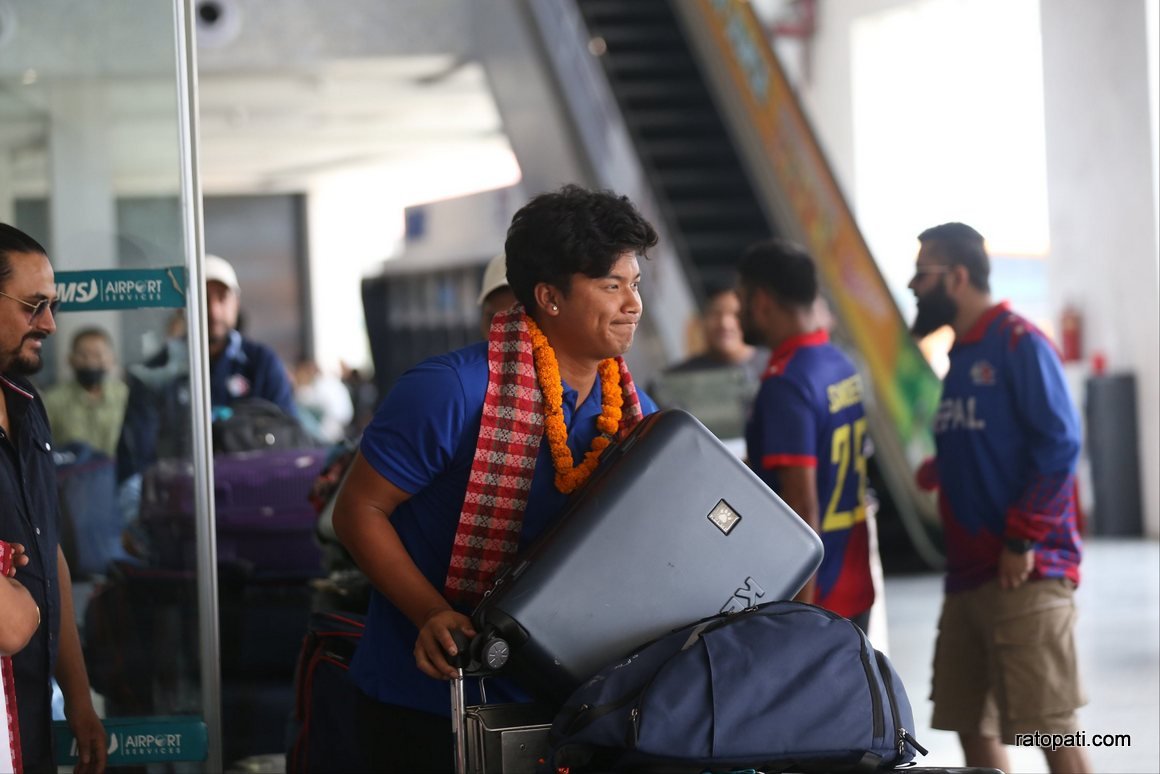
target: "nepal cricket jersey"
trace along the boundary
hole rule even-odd
[[[747,424],[746,437],[750,465],[774,491],[779,491],[778,470],[785,467],[807,467],[815,469],[819,512],[819,530],[826,554],[816,576],[816,604],[846,617],[861,615],[870,608],[875,597],[869,564],[869,547],[865,507],[866,495],[868,435],[860,378],[851,360],[829,342],[828,334],[823,330],[791,338],[780,345],[772,355]]]
[[[990,308],[969,331],[955,340],[933,428],[936,440],[939,505],[947,552],[946,591],[970,589],[995,578],[1004,539],[1026,539],[1035,542],[1035,565],[1030,579],[1069,578],[1078,584],[1082,543],[1079,532],[1075,469],[1080,447],[1079,418],[1067,390],[1061,363],[1053,345],[1034,325],[1012,312],[1006,302]]]

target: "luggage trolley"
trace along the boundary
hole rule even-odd
[[[463,684],[465,671],[474,665],[471,653],[471,641],[461,632],[456,629],[453,633],[458,651],[458,656],[447,658],[458,670],[458,676],[450,681],[455,770],[456,774],[533,774],[548,751],[548,735],[555,712],[549,706],[538,704],[486,704],[486,694],[481,677],[481,705],[466,706]]]

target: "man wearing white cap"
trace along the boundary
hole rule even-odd
[[[511,308],[516,302],[516,297],[507,280],[506,256],[503,252],[492,258],[487,265],[477,301],[481,311],[480,329],[483,338],[487,339],[493,316],[497,313]]]
[[[292,388],[287,369],[273,350],[263,344],[244,338],[236,329],[240,304],[240,290],[235,270],[225,259],[215,255],[207,255],[205,261],[207,328],[211,364],[210,377],[211,401],[214,408],[230,405],[233,401],[245,397],[263,398],[276,404],[292,417],[296,414]]]
[[[240,306],[240,288],[235,270],[228,261],[218,256],[206,254],[204,266],[208,341],[210,360],[210,399],[214,415],[242,398],[260,398],[274,403],[290,416],[297,416],[292,387],[286,367],[271,348],[243,337],[236,328]],[[186,379],[179,363],[180,355],[168,348],[145,363],[146,369],[132,368],[131,392],[118,452],[118,481],[141,471],[159,456],[170,456],[184,452],[181,445],[187,421],[190,398]],[[150,384],[150,373],[169,376],[163,385]]]

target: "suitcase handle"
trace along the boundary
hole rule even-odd
[[[452,630],[452,635],[458,652],[457,656],[446,655],[449,665],[460,670],[467,676],[482,678],[500,672],[506,665],[510,657],[512,648],[506,637],[495,627],[489,626],[473,638],[469,638],[459,630]]]

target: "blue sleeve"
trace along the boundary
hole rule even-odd
[[[1048,531],[1072,493],[1074,468],[1080,451],[1080,435],[1078,415],[1070,397],[1060,361],[1051,345],[1040,333],[1028,332],[1016,338],[1011,358],[1011,386],[1017,411],[1028,446],[1029,466],[1022,492],[1008,510],[1008,534],[1035,539]]]
[[[265,350],[263,363],[264,377],[261,390],[258,396],[275,403],[290,416],[297,417],[298,413],[293,396],[293,389],[286,368],[277,355],[271,350]]]
[[[360,448],[362,455],[381,476],[410,494],[414,494],[426,487],[441,473],[448,469],[461,442],[467,416],[467,400],[458,374],[446,363],[427,361],[406,372],[382,402],[364,433]]]
[[[1076,463],[1080,450],[1080,436],[1078,416],[1068,390],[1060,361],[1051,345],[1040,333],[1026,333],[1017,341],[1012,360],[1012,385],[1018,412],[1029,440],[1033,468],[1037,473],[1070,472]]]
[[[804,389],[790,379],[780,376],[774,376],[764,381],[756,399],[755,418],[758,423],[757,429],[763,441],[763,448],[749,450],[750,462],[764,479],[766,472],[781,467],[817,467],[817,426],[814,409]]]

